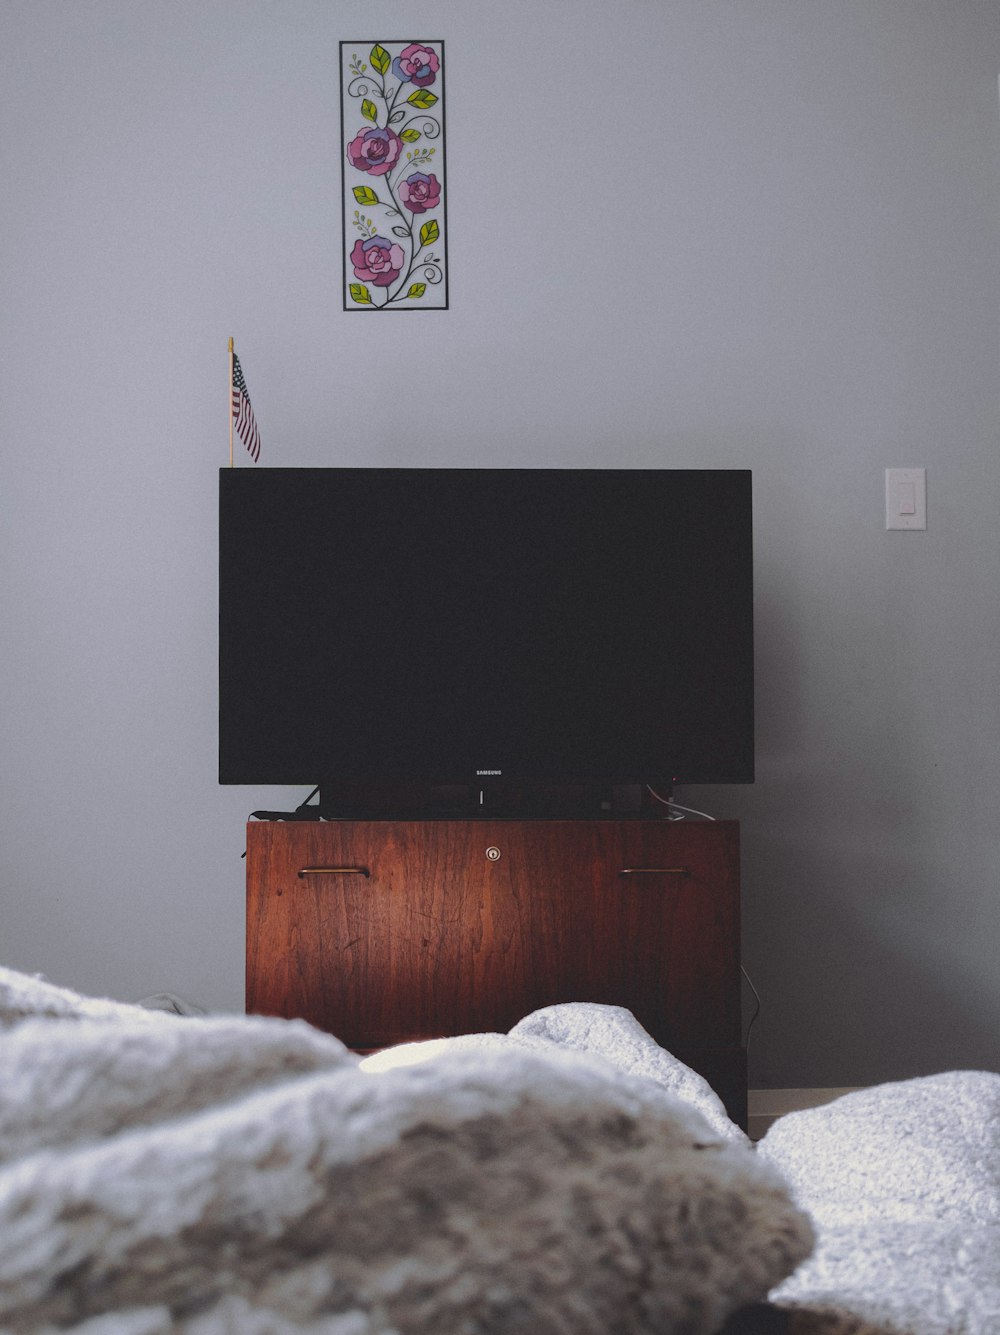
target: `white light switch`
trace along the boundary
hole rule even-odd
[[[885,469],[886,529],[926,529],[926,470],[922,468]]]

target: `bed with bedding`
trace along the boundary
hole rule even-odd
[[[754,1148],[704,1080],[654,1043],[627,1010],[587,1003],[554,1006],[527,1016],[507,1034],[473,1035],[396,1048],[363,1060],[305,1022],[249,1016],[192,1016],[84,997],[35,977],[0,968],[0,1332],[93,1335],[708,1335],[787,1331],[797,1335],[990,1335],[1000,1324],[1000,1076],[966,1071],[859,1092],[824,1108],[783,1118]]]

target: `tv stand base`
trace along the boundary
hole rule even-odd
[[[255,820],[307,821],[357,819],[431,820],[440,819],[559,819],[664,818],[668,812],[663,798],[671,796],[672,784],[662,780],[650,785],[504,785],[492,781],[465,785],[323,783],[294,811],[254,811]],[[318,794],[318,801],[309,800]]]

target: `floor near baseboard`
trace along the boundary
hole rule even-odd
[[[748,1090],[748,1132],[751,1140],[759,1140],[776,1120],[787,1113],[820,1106],[853,1091],[856,1087],[833,1087],[829,1088],[754,1089]]]

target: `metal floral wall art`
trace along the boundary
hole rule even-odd
[[[444,112],[444,42],[428,41],[340,42],[343,203],[344,309],[357,311],[447,309],[448,287],[445,217]]]

